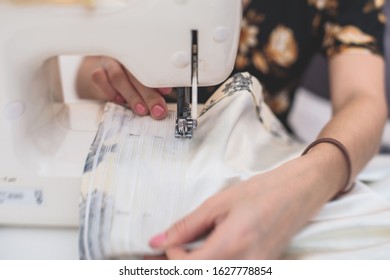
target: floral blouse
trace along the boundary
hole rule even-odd
[[[383,37],[386,18],[383,9],[386,0],[244,0],[244,15],[242,23],[241,38],[234,72],[240,72],[247,71],[259,79],[263,85],[267,103],[285,125],[287,117],[293,98],[295,90],[305,69],[313,54],[320,52],[329,58],[339,53],[348,51],[373,53],[383,55]],[[208,98],[207,93],[198,97]],[[209,88],[209,92],[216,90]]]

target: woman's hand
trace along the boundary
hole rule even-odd
[[[151,240],[150,245],[156,248],[165,248],[168,259],[274,259],[280,256],[287,244],[292,233],[288,228],[294,218],[291,203],[284,192],[279,188],[272,188],[260,182],[265,178],[257,177],[240,183],[210,198],[192,213],[175,224],[164,233]],[[188,252],[183,246],[188,243],[194,241],[210,232],[200,247]],[[256,187],[261,183],[263,187]]]
[[[141,116],[150,114],[155,119],[162,119],[166,116],[167,110],[167,105],[162,95],[169,94],[172,88],[166,88],[156,89],[145,87],[127,70],[116,60],[108,57],[86,57],[80,68],[78,82],[78,92],[82,95],[89,95],[90,99],[92,94],[98,98],[107,100],[121,104],[127,103],[134,113]],[[83,89],[89,88],[82,85],[88,83],[87,80],[92,80],[94,91],[98,89],[100,93],[83,94]],[[90,77],[86,77],[85,73],[89,73]],[[82,80],[79,76],[84,77]]]
[[[258,175],[229,188],[209,199],[193,212],[169,228],[166,232],[155,237],[150,242],[151,247],[165,249],[166,254],[169,259],[276,259],[282,255],[292,237],[311,217],[327,199],[323,192],[317,195],[324,197],[318,200],[314,191],[310,191],[310,179],[304,182],[297,172],[294,177],[288,177],[292,174],[291,168],[297,170],[297,163],[294,167],[281,167],[269,172]],[[189,251],[184,248],[185,244],[192,242],[205,235],[209,233],[201,246]]]

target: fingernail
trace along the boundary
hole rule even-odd
[[[159,234],[154,237],[150,240],[150,244],[151,246],[156,248],[161,247],[162,247],[165,242],[167,238],[166,233],[161,233],[163,234]]]
[[[117,95],[115,98],[115,101],[120,104],[124,104],[126,101],[121,95]]]
[[[169,94],[172,90],[172,88],[161,88],[159,89],[161,93],[165,94]]]
[[[160,105],[155,105],[152,109],[152,113],[154,117],[159,117],[163,116],[164,112],[165,112],[164,108]]]
[[[138,114],[142,114],[142,115],[146,113],[146,109],[144,105],[143,107],[143,105],[139,103],[139,104],[136,105],[135,109]]]

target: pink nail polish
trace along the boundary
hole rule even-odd
[[[139,114],[144,114],[146,113],[146,109],[145,106],[144,106],[141,104],[137,104],[135,108],[136,112]]]
[[[169,94],[172,90],[172,88],[161,88],[159,89],[162,94]]]
[[[161,117],[164,113],[165,112],[164,108],[160,105],[155,105],[152,109],[152,113],[154,117]]]
[[[165,233],[161,233],[163,234],[159,234],[153,237],[150,241],[150,245],[153,247],[157,248],[163,246],[163,245],[167,238]]]
[[[126,102],[124,98],[120,95],[118,95],[115,97],[115,101],[120,104],[124,104]]]

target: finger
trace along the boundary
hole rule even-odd
[[[205,240],[202,245],[197,248],[193,250],[186,250],[182,248],[175,247],[167,248],[166,253],[168,259],[196,259],[200,260],[213,259],[232,259],[237,258],[236,252],[230,249],[236,247],[233,245],[238,242],[242,242],[242,236],[237,235],[237,230],[233,229],[229,223],[227,218],[216,224],[214,230],[210,234]],[[232,224],[231,220],[230,224]]]
[[[154,256],[148,255],[146,255],[142,258],[145,260],[167,260],[167,256],[165,255]]]
[[[203,235],[209,231],[213,227],[214,223],[214,219],[207,206],[203,205],[202,206],[187,216],[177,222],[172,226],[164,233],[157,235],[151,239],[149,243],[151,247],[156,248],[167,248],[171,246],[179,245],[187,243],[195,240]]]
[[[167,259],[172,260],[186,260],[191,259],[191,255],[188,251],[181,247],[174,247],[167,249],[166,252]]]
[[[95,83],[104,93],[107,97],[109,101],[110,100],[114,101],[116,97],[118,94],[114,88],[110,85],[109,81],[104,69],[102,68],[98,68],[92,72],[92,79]]]
[[[128,79],[129,79],[131,83],[140,95],[146,104],[151,114],[154,119],[161,119],[165,118],[168,110],[167,105],[164,99],[158,90],[151,88],[146,87],[139,82],[130,72],[126,71],[127,73]]]
[[[131,109],[137,114],[142,116],[147,114],[148,110],[146,105],[142,98],[138,93],[129,80],[126,74],[126,72],[123,68],[117,61],[110,59],[106,59],[104,63],[106,72],[109,82],[114,89],[125,99]]]
[[[276,232],[270,231],[259,224],[258,215],[254,214],[251,218],[251,211],[247,212],[246,203],[244,208],[230,211],[228,215],[216,225],[214,229],[206,239],[201,246],[193,250],[187,251],[183,248],[171,247],[164,250],[169,259],[259,259],[275,259],[281,256],[284,248],[288,243],[284,244],[282,240],[278,237],[280,231]]]
[[[161,94],[166,95],[170,94],[172,92],[172,88],[159,88],[158,90]]]
[[[122,97],[119,93],[115,98],[115,102],[116,101],[121,104],[127,103],[126,102],[126,101],[123,97],[123,95]]]

